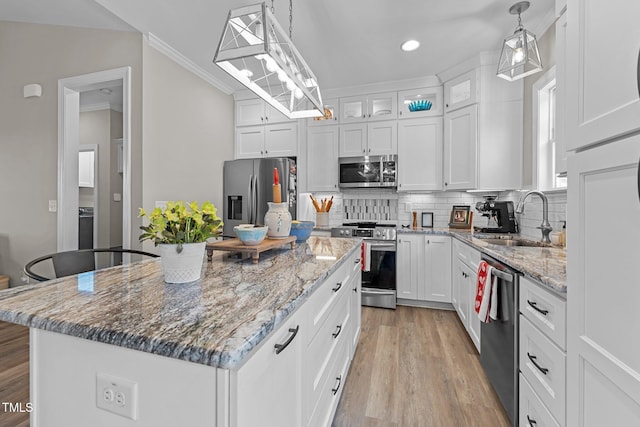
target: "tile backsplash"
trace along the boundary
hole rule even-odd
[[[367,221],[394,222],[399,225],[411,225],[413,221],[412,212],[417,212],[419,226],[422,212],[433,212],[435,228],[448,227],[452,205],[468,205],[474,213],[473,226],[484,227],[489,220],[475,211],[475,203],[483,200],[484,195],[498,196],[498,200],[511,200],[516,205],[524,191],[486,192],[471,193],[463,192],[444,192],[421,194],[396,193],[390,190],[359,189],[333,193],[313,193],[317,199],[334,197],[330,217],[330,226],[334,227],[350,221]],[[527,238],[538,240],[542,237],[538,228],[542,221],[542,203],[539,197],[533,196],[526,200],[524,214],[515,214],[521,230],[520,234]],[[561,231],[562,222],[566,220],[566,192],[547,193],[549,204],[549,220],[554,231]],[[304,193],[300,195],[298,214],[300,220],[315,220],[315,213],[309,202],[308,194]]]

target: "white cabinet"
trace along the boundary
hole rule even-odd
[[[297,123],[283,123],[281,124],[273,124],[262,126],[245,126],[236,128],[235,147],[235,158],[238,159],[267,157],[293,157],[297,156]]]
[[[479,69],[473,69],[463,74],[444,83],[444,100],[445,106],[444,111],[449,112],[470,105],[477,103],[479,100]]]
[[[452,251],[453,263],[452,284],[453,282],[452,297],[452,301],[460,319],[478,351],[480,351],[481,323],[474,306],[476,291],[478,266],[480,262],[481,255],[480,252],[457,240],[453,239]]]
[[[402,91],[398,92],[398,119],[408,119],[443,115],[443,89],[441,85],[436,87],[422,88]]]
[[[567,13],[560,16],[556,22],[556,96],[555,129],[555,170],[556,174],[567,174],[566,132],[566,116],[565,112],[567,79],[566,68],[566,42],[567,20]]]
[[[565,425],[566,391],[566,355],[565,351],[566,311],[566,301],[536,283],[524,277],[520,280],[519,303],[520,318],[519,323],[519,364],[521,380],[520,387],[520,406],[528,412],[521,415],[520,420],[525,415],[541,425]],[[522,378],[526,379],[523,383]]]
[[[523,108],[523,81],[509,82],[495,77],[495,64],[490,61],[486,55],[481,55],[480,67],[445,82],[444,147],[444,181],[446,190],[479,190],[496,191],[521,188],[522,178]]]
[[[307,128],[307,191],[337,191],[338,187],[338,126],[315,126]]]
[[[637,221],[640,216],[638,162],[640,158],[640,136],[636,135],[568,156],[568,175],[567,275],[570,280],[567,292],[567,426],[640,426],[640,341],[637,337],[637,328],[640,323],[638,272],[640,229]],[[571,1],[567,13],[581,12],[593,20],[592,11],[600,13],[600,32],[587,31],[589,36],[600,36],[607,40],[623,28],[626,16],[638,18],[637,7],[619,2],[604,9],[600,2],[587,2],[590,7],[584,10],[584,2]],[[614,92],[628,84],[619,81],[626,75],[626,70],[613,81],[609,81],[607,87]],[[606,206],[614,206],[619,218],[613,220]],[[636,41],[640,38],[631,36],[638,30],[636,25],[628,35]],[[637,115],[625,128],[639,123]],[[618,40],[622,47],[632,40]],[[617,48],[617,60],[623,60],[623,56]],[[587,84],[585,95],[591,93]]]
[[[397,119],[398,114],[397,97],[397,92],[386,92],[388,93],[373,94],[362,96],[357,96],[340,98],[340,124],[356,122]]]
[[[569,0],[567,6],[567,45],[566,54],[567,62],[566,75],[568,76],[566,97],[567,101],[566,121],[567,149],[573,150],[629,133],[640,128],[640,100],[638,96],[638,40],[640,40],[640,8],[638,3],[622,0],[604,1],[594,0]]]
[[[451,237],[447,236],[424,235],[424,277],[423,286],[418,295],[422,300],[446,303],[450,303],[452,286],[451,281]]]
[[[388,155],[397,153],[397,120],[368,123],[362,123],[343,125],[340,126],[340,142],[339,157],[354,157],[374,155]]]
[[[258,99],[241,100],[235,102],[235,126],[241,126],[262,125],[271,123],[292,122],[291,120],[263,100],[258,98]]]
[[[398,237],[397,250],[397,297],[401,299],[443,303],[450,303],[452,286],[451,281],[451,238],[447,236],[440,236],[418,233],[403,233]]]
[[[301,378],[303,337],[305,332],[302,323],[302,315],[298,312],[291,316],[260,348],[238,372],[235,378],[235,385],[237,389],[237,417],[235,425],[240,426],[249,426],[264,425],[265,420],[278,420],[278,425],[302,425],[302,407]]]
[[[421,285],[424,279],[423,265],[421,261],[424,253],[424,243],[423,245],[424,236],[420,234],[406,234],[404,233],[398,236],[397,245],[397,298],[416,300],[418,299],[418,289]]]
[[[324,101],[323,105],[324,107],[325,115],[320,117],[313,118],[307,119],[307,125],[312,126],[329,125],[338,124],[339,118],[340,118],[339,111],[339,99],[329,99]]]
[[[415,119],[398,121],[398,191],[429,191],[442,189],[443,136],[442,131],[442,117]]]
[[[444,185],[446,190],[458,190],[473,189],[477,187],[477,163],[478,129],[477,125],[478,115],[478,106],[474,104],[446,114],[444,118]]]

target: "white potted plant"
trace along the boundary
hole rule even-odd
[[[192,282],[200,278],[207,238],[219,237],[223,223],[217,215],[217,210],[211,202],[204,202],[200,208],[197,202],[192,202],[187,205],[182,201],[167,202],[165,209],[156,208],[148,214],[141,207],[139,217],[148,216],[150,225],[140,227],[143,231],[139,238],[141,242],[147,240],[153,241],[155,246],[159,246],[165,282],[170,283],[183,283]]]

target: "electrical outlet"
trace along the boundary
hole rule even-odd
[[[96,401],[97,407],[133,420],[137,420],[137,388],[138,384],[132,381],[101,373],[96,374]]]
[[[49,200],[48,203],[48,211],[51,212],[57,212],[57,200]]]
[[[167,201],[155,201],[155,207],[157,208],[166,209]]]

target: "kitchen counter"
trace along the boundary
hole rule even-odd
[[[159,258],[142,262],[0,291],[0,320],[195,363],[227,369],[237,369],[265,337],[299,307],[328,276],[339,268],[353,252],[360,249],[360,240],[320,237],[311,237],[306,243],[298,244],[295,249],[279,249],[264,253],[256,265],[249,260],[233,261],[216,251],[212,262],[205,262],[202,279],[189,284],[164,284]]]
[[[474,237],[474,232],[467,230],[457,230],[446,228],[423,228],[412,229],[398,229],[398,233],[416,233],[442,235],[449,235],[500,261],[521,272],[526,276],[538,282],[545,287],[566,298],[566,252],[565,248],[551,247],[499,246]]]

